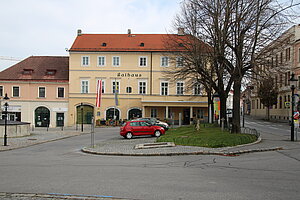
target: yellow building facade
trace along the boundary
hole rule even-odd
[[[193,88],[187,89],[186,85],[188,80],[175,80],[170,75],[166,75],[165,71],[172,71],[172,67],[180,67],[170,61],[176,56],[176,52],[165,50],[163,42],[165,34],[138,34],[134,35],[130,33],[126,34],[83,34],[78,30],[78,35],[69,51],[69,125],[74,125],[77,123],[90,123],[92,118],[103,121],[114,119],[121,120],[126,120],[138,117],[153,117],[177,124],[181,119],[182,124],[188,124],[197,118],[207,120],[208,110],[207,96],[204,95],[199,85],[197,85]],[[102,80],[102,95],[100,107],[96,107],[96,89],[98,80]]]

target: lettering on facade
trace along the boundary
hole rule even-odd
[[[142,77],[142,74],[134,73],[119,73],[118,72],[117,77]]]

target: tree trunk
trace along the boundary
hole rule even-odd
[[[226,105],[227,95],[223,92],[225,91],[219,93],[221,94],[219,96],[220,100],[220,121],[223,117],[224,119],[224,124],[225,128],[227,126],[227,122],[226,109]],[[221,122],[220,125],[221,127]]]
[[[234,91],[233,98],[233,115],[232,124],[232,128],[231,132],[234,133],[239,133],[241,132],[240,117],[240,105],[241,87],[241,80],[239,79],[237,80],[235,80],[233,86]]]

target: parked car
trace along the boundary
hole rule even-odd
[[[168,123],[163,122],[158,120],[155,118],[139,118],[134,120],[143,120],[148,122],[152,124],[153,125],[161,126],[162,127],[167,131],[169,128],[169,127]]]
[[[133,136],[150,135],[157,137],[162,136],[160,135],[165,134],[165,131],[163,127],[154,125],[152,124],[147,121],[137,120],[132,120],[124,123],[120,129],[120,135],[124,137],[124,138],[131,139]]]

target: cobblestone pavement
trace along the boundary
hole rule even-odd
[[[86,131],[82,132],[74,127],[67,127],[69,128],[64,128],[63,130],[60,128],[49,128],[47,131],[47,128],[35,128],[31,133],[29,136],[10,138],[9,136],[7,139],[7,146],[3,146],[3,138],[0,138],[0,142],[2,143],[0,146],[0,151],[10,150],[13,149],[25,147],[37,144],[45,143],[46,142],[53,141],[61,139],[75,136],[87,133],[91,132],[90,131],[89,129],[86,129]]]
[[[64,194],[29,194],[11,193],[0,193],[0,200],[51,200],[59,200],[63,199],[78,200],[118,200],[122,199],[123,200],[127,200],[123,198],[117,198],[108,196],[94,195],[87,195],[89,196],[84,195]]]

